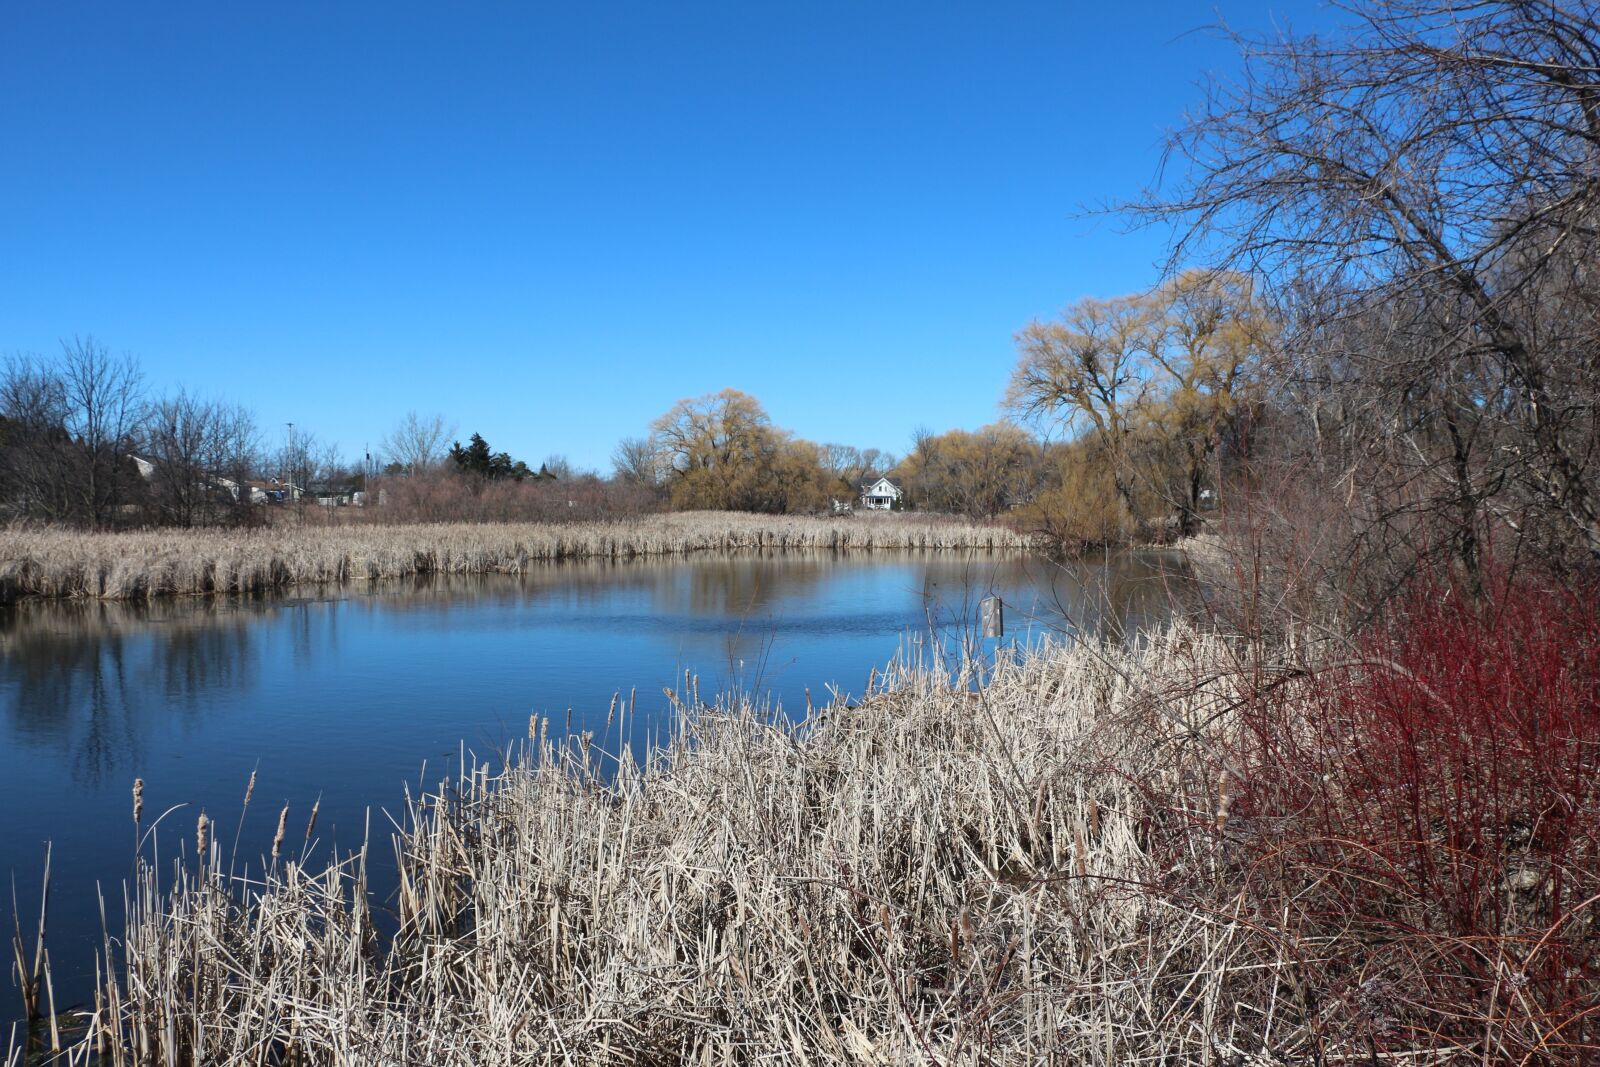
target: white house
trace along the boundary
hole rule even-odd
[[[898,482],[887,477],[880,477],[873,481],[863,483],[861,487],[861,499],[863,507],[869,510],[890,510],[903,498],[903,488]]]

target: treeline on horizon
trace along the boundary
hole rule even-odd
[[[863,484],[888,476],[903,493],[895,507],[1009,521],[1073,544],[1160,538],[1196,529],[1204,492],[1215,485],[1214,455],[1232,448],[1248,398],[1245,389],[1276,328],[1243,276],[1189,272],[1149,294],[1078,303],[1053,322],[1032,324],[1017,335],[1020,357],[1005,404],[1014,417],[972,430],[918,431],[902,458],[876,448],[809,441],[775,425],[756,398],[734,389],[679,401],[650,426],[648,434],[619,442],[608,475],[576,470],[558,453],[535,465],[499,450],[477,432],[463,444],[444,416],[407,412],[373,454],[352,463],[334,446],[292,426],[282,447],[268,450],[249,409],[187,392],[149,397],[137,361],[87,337],[64,343],[58,360],[13,356],[0,372],[0,505],[11,519],[95,528],[250,524],[267,516],[263,502],[362,501],[364,521],[582,519],[623,516],[665,509],[814,514],[858,507]],[[1075,345],[1119,345],[1103,366],[1085,365]]]

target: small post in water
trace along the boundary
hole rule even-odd
[[[1003,604],[999,596],[987,596],[980,602],[980,617],[982,636],[986,638],[1000,638],[1004,636]]]

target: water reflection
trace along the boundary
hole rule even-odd
[[[163,601],[153,604],[76,602],[23,605],[0,616],[0,713],[14,743],[59,763],[78,784],[94,785],[142,760],[152,728],[198,730],[203,716],[228,710],[217,694],[259,691],[265,674],[305,679],[330,662],[343,664],[341,690],[362,681],[405,688],[406,662],[394,662],[377,642],[346,650],[344,630],[451,633],[482,631],[485,657],[528,657],[511,639],[518,630],[537,636],[540,654],[584,658],[598,677],[615,666],[608,648],[618,636],[656,631],[678,668],[737,675],[740,664],[773,667],[803,658],[807,639],[876,635],[972,623],[981,597],[996,592],[1007,602],[1008,625],[1015,631],[1121,632],[1160,623],[1171,609],[1176,557],[1146,553],[1118,555],[1068,568],[1017,557],[870,558],[799,554],[662,562],[616,561],[551,564],[517,576],[421,576],[308,597]],[[862,666],[880,665],[894,650],[891,642],[861,649]]]
[[[0,713],[14,743],[37,752],[48,748],[76,782],[91,786],[142,760],[152,727],[198,729],[201,717],[227,709],[217,694],[259,691],[265,673],[304,679],[329,662],[342,663],[344,681],[403,685],[407,667],[367,641],[347,652],[344,630],[452,633],[482,630],[485,657],[528,655],[510,645],[517,629],[537,634],[540,653],[585,658],[598,676],[613,666],[607,647],[617,636],[659,631],[678,667],[726,673],[742,664],[798,661],[808,638],[879,635],[972,622],[980,598],[994,592],[1006,599],[1009,626],[1024,633],[1069,630],[1097,634],[1158,624],[1171,609],[1176,558],[1147,552],[1062,567],[1031,559],[982,557],[865,558],[799,554],[662,562],[592,562],[551,564],[517,576],[422,576],[309,597],[164,601],[153,604],[77,602],[22,605],[0,617]],[[880,665],[893,651],[892,643],[862,648],[862,664]]]
[[[0,703],[12,743],[30,750],[53,749],[79,784],[97,784],[118,768],[137,762],[147,735],[141,724],[153,716],[183,720],[203,713],[195,695],[204,690],[252,684],[249,620],[239,611],[218,611],[216,605],[135,605],[92,603],[47,604],[15,611],[0,630]]]

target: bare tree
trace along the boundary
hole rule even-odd
[[[17,516],[52,521],[70,521],[73,517],[72,468],[73,443],[66,429],[68,411],[64,384],[59,374],[29,357],[11,356],[0,374],[0,493]]]
[[[993,517],[1030,493],[1040,473],[1042,455],[1038,440],[1015,425],[1001,421],[971,432],[960,430],[920,438],[917,450],[902,463],[901,470],[908,487],[915,492],[919,506],[964,514],[974,518]]]
[[[414,410],[408,412],[398,425],[380,442],[380,450],[389,462],[395,464],[411,476],[433,469],[443,461],[456,428],[453,424],[447,425],[442,415],[420,416]]]
[[[665,479],[662,457],[650,438],[631,437],[622,439],[614,450],[611,458],[615,476],[625,482],[654,488],[662,484]]]
[[[853,446],[835,443],[825,443],[818,446],[820,463],[831,479],[848,487],[852,496],[856,485],[856,473],[861,465],[861,451]]]
[[[1057,420],[1071,430],[1093,434],[1110,463],[1111,477],[1128,516],[1134,515],[1133,476],[1128,463],[1127,448],[1132,412],[1148,387],[1148,378],[1138,373],[1139,359],[1151,349],[1158,322],[1149,303],[1136,295],[1108,300],[1084,299],[1066,309],[1056,321],[1031,323],[1016,335],[1021,356],[1008,388],[1005,405],[1021,418],[1043,421]]]
[[[142,373],[130,355],[114,356],[91,336],[64,342],[60,374],[66,406],[66,429],[74,442],[81,462],[73,485],[81,513],[90,526],[108,526],[118,514],[131,476],[129,452],[142,415]]]
[[[349,469],[336,443],[322,441],[311,432],[291,427],[283,447],[269,462],[269,466],[278,472],[277,477],[283,482],[286,501],[303,507],[311,502],[314,490],[323,488],[338,478],[341,472]]]
[[[251,504],[247,481],[257,440],[251,413],[239,406],[201,399],[181,390],[154,403],[146,419],[144,455],[153,465],[151,473],[156,504],[164,520],[182,527],[240,517]]]
[[[1456,561],[1475,574],[1480,533],[1507,529],[1559,553],[1569,548],[1600,562],[1600,452],[1594,413],[1600,394],[1595,273],[1600,257],[1600,21],[1591,3],[1568,0],[1358,0],[1346,9],[1356,22],[1342,38],[1234,36],[1248,67],[1238,83],[1215,86],[1204,109],[1172,139],[1169,169],[1181,171],[1171,187],[1132,206],[1144,219],[1177,224],[1174,263],[1199,256],[1268,275],[1297,311],[1284,397],[1341,391],[1339,401],[1321,405],[1310,439],[1323,449],[1332,429],[1350,445],[1369,444],[1384,427],[1415,451],[1407,482],[1374,488],[1385,501],[1375,521],[1411,524],[1420,513],[1451,515]],[[1360,447],[1327,457],[1335,477],[1359,471]]]
[[[888,473],[895,465],[895,456],[876,448],[858,448],[854,446],[839,444],[824,444],[818,447],[822,466],[831,478],[839,483],[846,492],[846,499],[852,497],[859,491],[861,484],[871,476]]]

